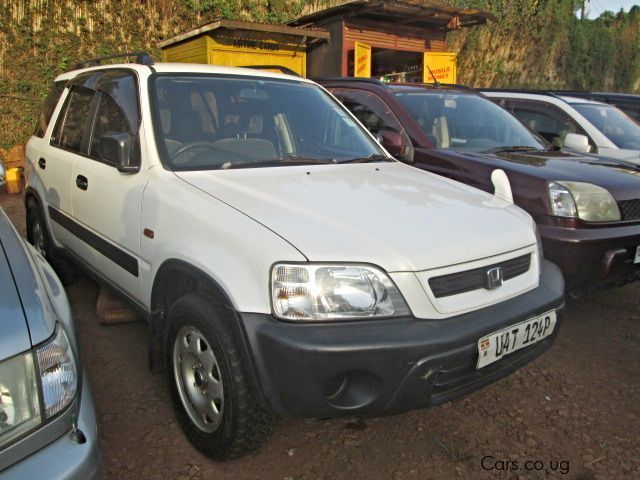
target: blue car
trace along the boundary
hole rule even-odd
[[[21,238],[4,211],[0,208],[0,480],[48,478],[53,479],[92,479],[98,477],[100,454],[95,408],[89,384],[79,362],[78,342],[66,294],[57,276],[41,255]]]

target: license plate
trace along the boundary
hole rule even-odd
[[[640,246],[637,246],[636,249],[634,260],[634,264],[640,263]]]
[[[484,367],[494,362],[511,353],[534,344],[551,335],[554,330],[556,323],[556,311],[551,311],[525,321],[495,332],[479,339],[478,344],[478,348],[479,356],[477,364],[477,369]]]

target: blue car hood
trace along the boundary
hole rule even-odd
[[[0,354],[0,360],[6,359],[31,348],[31,344],[28,327],[24,313],[11,270],[8,263],[2,244],[0,242]]]

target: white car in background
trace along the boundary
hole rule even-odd
[[[540,92],[532,93],[498,90],[486,90],[481,92],[509,111],[533,130],[558,147],[570,148],[585,153],[594,153],[599,155],[640,164],[640,125],[615,106],[600,102],[580,98]]]

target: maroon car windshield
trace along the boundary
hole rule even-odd
[[[447,149],[470,152],[487,152],[512,149],[523,149],[540,150],[548,148],[512,115],[492,102],[480,96],[446,91],[405,91],[395,92],[397,99],[401,102],[438,149]]]

